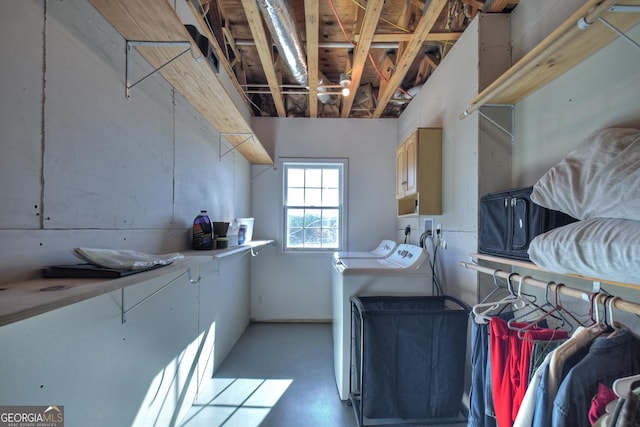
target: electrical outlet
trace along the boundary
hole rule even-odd
[[[429,219],[425,219],[424,226],[424,232],[433,233],[434,229],[433,228],[434,220],[431,218],[427,218]]]
[[[439,222],[436,226],[436,236],[441,237],[442,235],[442,224],[440,223]]]

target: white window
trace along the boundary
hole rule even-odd
[[[344,232],[344,211],[343,207],[344,179],[346,160],[335,160],[323,161],[313,160],[284,162],[284,250],[291,250],[335,251],[341,249]]]

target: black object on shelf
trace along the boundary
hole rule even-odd
[[[146,268],[131,270],[121,270],[97,266],[92,264],[86,263],[82,264],[49,266],[42,269],[42,275],[46,278],[118,278],[143,272],[159,268],[165,266],[159,264]]]
[[[353,296],[351,300],[352,314],[350,394],[349,398],[354,409],[359,426],[404,425],[440,425],[466,422],[467,410],[462,401],[463,396],[467,333],[470,308],[463,302],[450,296],[381,296],[361,297]]]
[[[528,187],[487,194],[481,197],[479,203],[479,224],[478,251],[485,254],[527,261],[530,260],[527,252],[531,241],[538,235],[578,220],[561,212],[545,208],[533,202],[530,198],[533,187]]]

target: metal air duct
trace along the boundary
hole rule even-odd
[[[304,87],[308,87],[308,74],[306,62],[306,55],[296,26],[294,13],[288,1],[286,0],[256,0],[259,8],[270,31],[279,52],[285,60],[296,81]]]

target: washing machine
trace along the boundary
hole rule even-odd
[[[334,264],[338,259],[353,258],[384,258],[390,255],[394,250],[397,246],[397,242],[390,240],[382,240],[377,247],[370,251],[363,251],[359,252],[355,251],[334,252],[333,256],[333,260]]]
[[[428,255],[424,249],[414,245],[400,243],[388,257],[379,259],[369,258],[348,258],[340,259],[333,264],[332,281],[332,299],[333,321],[332,330],[334,353],[334,369],[337,387],[341,401],[349,398],[350,346],[351,314],[350,296],[426,296],[431,295],[432,284],[430,263]]]

